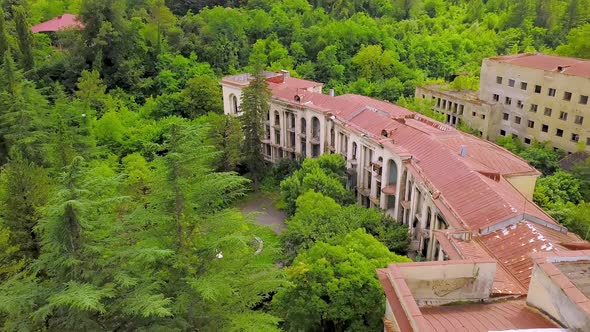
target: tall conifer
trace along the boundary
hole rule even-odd
[[[25,70],[31,70],[34,66],[33,49],[32,45],[33,43],[32,36],[27,20],[25,9],[21,6],[14,7],[16,29],[18,40],[19,47],[21,52],[22,56],[21,60],[22,66]]]
[[[242,98],[242,103],[240,107],[243,114],[241,117],[244,134],[244,146],[243,150],[245,163],[248,167],[255,185],[261,179],[265,166],[262,151],[262,145],[261,141],[264,134],[264,129],[263,122],[266,115],[270,110],[270,103],[271,93],[262,70],[262,66],[257,66],[254,78],[247,87],[243,89]]]

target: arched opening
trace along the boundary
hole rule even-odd
[[[306,134],[306,120],[305,118],[301,118],[301,134]]]
[[[268,112],[266,112],[266,121],[270,122],[270,111]]]
[[[231,105],[233,113],[236,114],[239,112],[238,101],[237,97],[235,95],[231,95]]]
[[[381,136],[386,137],[388,137],[388,132],[386,130],[382,130],[381,132]]]
[[[280,126],[280,116],[278,111],[275,111],[274,114],[274,125],[276,126]]]
[[[330,145],[333,150],[335,147],[335,131],[333,127],[332,127],[330,131]]]
[[[388,195],[387,200],[387,209],[392,211],[395,207],[395,203],[397,191],[397,164],[393,160],[389,159],[386,166],[387,168],[387,177],[386,181],[386,185],[382,191]]]
[[[427,209],[426,221],[427,219],[425,229],[429,230],[431,227],[432,221],[431,210],[429,206]]]
[[[356,160],[357,158],[357,143],[355,142],[353,142],[352,147],[352,160]]]
[[[388,185],[395,185],[397,182],[397,178],[398,174],[397,165],[393,160],[389,160],[388,163]]]
[[[312,137],[315,139],[319,139],[320,135],[320,122],[318,118],[314,116],[313,118],[312,116]]]

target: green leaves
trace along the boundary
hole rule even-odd
[[[53,307],[66,306],[72,309],[83,311],[94,311],[104,313],[106,309],[102,301],[106,299],[114,296],[113,290],[109,288],[98,287],[88,284],[79,283],[72,281],[65,283],[65,288],[60,292],[54,294],[48,298],[49,305]]]

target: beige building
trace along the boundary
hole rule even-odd
[[[507,226],[530,225],[521,231],[534,237],[533,227],[542,234],[557,233],[564,242],[579,240],[533,203],[532,196],[536,180],[540,173],[520,158],[492,143],[467,134],[394,104],[359,95],[342,95],[322,94],[320,83],[290,77],[287,72],[277,73],[266,73],[268,85],[272,92],[271,110],[266,119],[266,136],[263,144],[266,161],[275,162],[282,158],[315,157],[325,153],[339,153],[347,160],[348,186],[356,195],[360,204],[380,209],[408,227],[412,240],[410,247],[412,256],[428,260],[442,260],[455,258],[450,241],[470,243],[471,239],[494,240],[497,231]],[[252,77],[246,74],[225,77],[221,82],[226,114],[239,115],[241,92]],[[541,250],[542,243],[538,242],[528,251]]]
[[[494,140],[501,136],[513,135],[521,140],[526,146],[534,140],[549,141],[551,146],[572,153],[579,149],[579,142],[586,144],[586,149],[590,151],[590,60],[586,60],[535,53],[501,56],[483,59],[480,76],[480,88],[477,94],[460,91],[445,91],[436,86],[417,87],[416,97],[431,98],[438,100],[435,109],[448,115],[447,124],[456,125],[457,121],[462,121],[482,133],[483,137]],[[454,105],[470,105],[470,111],[454,112]],[[449,101],[452,106],[448,108]]]

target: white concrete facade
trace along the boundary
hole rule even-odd
[[[315,110],[304,105],[295,105],[273,98],[271,102],[270,112],[265,121],[266,136],[262,143],[265,160],[274,163],[283,158],[311,158],[326,153],[340,153],[346,160],[349,177],[347,187],[356,194],[359,204],[367,207],[380,209],[401,223],[407,225],[412,239],[410,250],[427,260],[444,260],[443,254],[434,238],[433,231],[449,228],[444,216],[434,204],[431,194],[421,179],[411,174],[405,165],[410,156],[400,156],[385,148],[363,133],[351,128],[328,113]],[[235,111],[233,97],[237,96],[240,105],[241,89],[247,85],[239,86],[222,81],[225,114],[238,115]],[[310,91],[318,92],[316,86]]]

